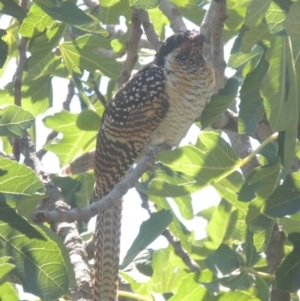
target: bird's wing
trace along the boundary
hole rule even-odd
[[[97,139],[97,143],[95,159],[95,174],[96,184],[94,197],[94,201],[106,195],[125,175],[145,146],[153,132],[165,116],[168,108],[168,102],[164,93],[164,88],[165,82],[163,70],[155,65],[148,65],[142,69],[124,85],[120,89],[112,100],[108,105],[103,116],[101,127]]]

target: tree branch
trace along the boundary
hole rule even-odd
[[[88,259],[84,247],[85,246],[79,234],[75,223],[70,224],[66,223],[60,223],[53,221],[51,223],[51,228],[61,237],[69,252],[71,262],[74,268],[77,287],[70,292],[73,300],[92,300],[91,281],[91,273],[88,266]],[[69,206],[64,202],[63,197],[60,191],[45,171],[35,152],[34,146],[30,137],[28,134],[19,140],[21,150],[25,158],[24,163],[33,169],[43,183],[47,194],[51,198],[43,200],[39,207],[48,210],[68,210]]]
[[[212,0],[200,27],[200,32],[206,36],[208,44],[212,46],[212,62],[214,71],[215,81],[215,87],[213,93],[217,94],[219,90],[225,86],[226,79],[225,78],[225,72],[226,64],[224,58],[223,35],[223,31],[224,23],[227,18],[226,0]]]
[[[284,251],[284,247],[285,235],[283,231],[277,222],[275,222],[269,244],[266,250],[266,258],[270,274],[275,274],[281,263],[285,255]],[[279,291],[276,287],[276,282],[273,280],[270,287],[270,294],[269,301],[290,301],[290,293],[288,292]]]
[[[131,29],[129,38],[126,44],[126,48],[127,52],[126,60],[123,62],[122,69],[118,78],[118,85],[119,87],[129,79],[131,75],[131,73],[138,58],[138,43],[142,34],[141,25],[141,21],[135,9],[132,13],[131,24]]]
[[[119,199],[121,199],[127,192],[131,188],[135,186],[135,184],[144,173],[146,171],[154,164],[156,154],[161,151],[167,149],[166,146],[160,146],[149,151],[137,165],[132,172],[131,172],[120,182],[115,186],[113,190],[102,199],[95,202],[86,207],[82,208],[75,208],[68,211],[64,208],[58,208],[52,211],[44,211],[42,210],[33,212],[32,216],[32,220],[37,223],[50,222],[50,223],[57,222],[65,222],[84,221],[88,221],[92,217],[116,205]]]
[[[143,9],[137,9],[136,11],[142,23],[147,39],[153,46],[155,50],[159,50],[158,49],[162,43],[159,37],[155,31],[152,23],[150,20],[149,16],[147,11]]]
[[[170,25],[173,31],[176,32],[187,29],[181,14],[177,8],[167,0],[161,0],[159,4],[159,7],[162,12],[167,16],[170,21],[171,24]]]

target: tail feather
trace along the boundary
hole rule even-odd
[[[118,272],[119,260],[120,238],[120,225],[122,206],[122,201],[120,200],[116,206],[107,210],[102,214],[98,215],[96,224],[95,243],[94,281],[97,281],[97,283],[94,282],[93,286],[94,292],[94,301],[116,301],[118,286]]]

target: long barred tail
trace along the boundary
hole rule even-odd
[[[120,248],[120,237],[122,206],[122,200],[120,200],[116,206],[107,210],[104,213],[97,215],[96,230],[94,238],[95,242],[94,271],[94,280],[93,287],[94,301],[117,301],[118,281],[118,272]]]

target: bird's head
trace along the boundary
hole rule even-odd
[[[193,31],[188,30],[184,31],[181,31],[171,36],[165,40],[156,54],[155,58],[158,66],[164,66],[166,58],[171,56],[175,60],[180,63],[189,65],[194,64],[201,65],[205,60],[203,56],[203,50],[206,39],[204,35],[194,30]]]

